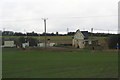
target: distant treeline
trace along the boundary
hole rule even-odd
[[[45,36],[45,33],[39,34],[34,32],[28,33],[24,34],[26,33],[17,32],[9,31],[3,31],[2,34],[2,36]],[[57,32],[55,33],[46,33],[46,36],[74,36],[75,32],[69,32],[66,34],[60,34]],[[111,36],[116,34],[101,33],[92,33],[88,32],[88,35],[91,36],[105,37]]]

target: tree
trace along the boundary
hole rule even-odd
[[[14,34],[14,32],[12,31],[3,31],[2,34],[2,36],[13,36]]]
[[[58,34],[60,33],[56,32],[56,36],[60,35]]]
[[[40,41],[34,38],[28,38],[29,44],[29,46],[37,46],[37,43]]]
[[[114,35],[110,37],[109,36],[108,43],[108,47],[111,49],[115,49],[117,45],[117,42],[120,46],[120,34],[116,35]]]
[[[20,38],[17,39],[19,40],[15,40],[16,45],[20,45],[18,46],[22,47],[22,43],[25,43],[25,38],[24,37],[20,37]]]
[[[20,37],[19,39],[15,41],[17,45],[21,46],[22,48],[22,43],[25,43],[29,42],[29,46],[37,46],[37,43],[40,41],[35,38],[30,38],[32,37],[27,38],[23,37]]]
[[[19,32],[15,32],[14,36],[26,36],[26,35],[20,32],[18,33]]]

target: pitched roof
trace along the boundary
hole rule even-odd
[[[88,31],[80,31],[79,29],[75,32],[78,33],[76,32],[81,32],[85,38],[86,39],[88,39]]]
[[[88,31],[82,31],[80,32],[84,35],[85,39],[88,39]]]

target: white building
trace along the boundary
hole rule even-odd
[[[47,43],[46,46],[48,47],[52,47],[56,45],[56,43]],[[45,43],[38,43],[37,46],[40,47],[45,47]]]
[[[75,34],[73,38],[72,45],[77,48],[85,48],[85,43],[88,42],[88,31],[81,31],[78,29]]]
[[[26,43],[22,43],[22,47],[24,48],[29,47],[29,41]]]
[[[4,46],[2,47],[15,47],[14,41],[4,41]]]

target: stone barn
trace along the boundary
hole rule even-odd
[[[85,46],[86,42],[90,41],[88,39],[88,31],[81,31],[78,29],[75,34],[73,38],[72,45],[77,48],[85,48]]]

